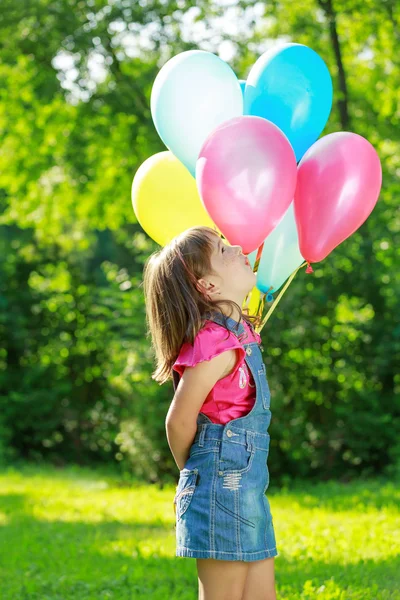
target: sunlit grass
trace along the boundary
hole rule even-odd
[[[138,484],[127,487],[116,478],[93,471],[71,467],[66,470],[28,466],[0,471],[0,596],[2,600],[98,600],[102,599],[129,600],[145,598],[149,600],[197,600],[196,560],[175,557],[175,534],[172,501],[175,489],[172,484],[160,490],[157,486]],[[279,555],[275,560],[278,600],[311,600],[315,598],[326,600],[400,600],[400,486],[386,480],[370,480],[349,484],[323,483],[316,485],[297,483],[284,490],[269,489],[268,495],[273,516]]]

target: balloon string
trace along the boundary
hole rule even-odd
[[[256,257],[253,270],[253,272],[257,273],[259,264],[260,261],[263,248],[265,241],[259,246]]]
[[[289,286],[295,276],[299,270],[307,264],[307,262],[302,263],[291,275],[283,288],[273,304],[270,308],[260,325],[255,329],[257,333],[260,333],[262,329],[272,314],[284,293]]]
[[[265,299],[266,295],[264,294],[263,294],[260,299],[259,304],[257,309],[256,314],[261,316],[263,312],[265,303]]]

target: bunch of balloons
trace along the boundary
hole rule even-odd
[[[368,217],[378,200],[382,178],[380,160],[372,145],[362,136],[349,132],[335,132],[318,139],[326,124],[332,107],[332,81],[326,64],[316,52],[303,44],[290,43],[278,45],[261,55],[251,69],[246,81],[240,81],[228,64],[212,53],[198,50],[183,52],[169,60],[157,75],[151,92],[151,112],[156,129],[168,149],[149,158],[138,169],[132,184],[132,202],[137,219],[145,231],[162,246],[190,226],[207,225],[218,229],[230,244],[240,244],[257,274],[256,288],[246,301],[257,312],[262,311],[264,299],[273,300],[272,294],[304,264],[308,264],[307,272],[312,272],[311,264],[323,260],[333,249],[356,231]]]

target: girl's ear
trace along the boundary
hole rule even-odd
[[[204,294],[205,295],[210,299],[210,295],[220,295],[220,293],[219,289],[216,285],[201,278],[202,279],[196,280],[198,281],[198,285],[196,287],[200,293]]]
[[[196,289],[201,293],[206,295],[207,293],[207,282],[203,279],[202,278],[198,280],[197,281]]]

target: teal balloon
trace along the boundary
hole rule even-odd
[[[240,85],[243,97],[244,100],[244,96],[246,84],[246,80],[239,80],[241,79],[238,80]]]
[[[274,47],[260,56],[252,68],[247,79],[244,97],[244,114],[258,116],[271,121],[279,127],[288,138],[294,150],[298,162],[311,145],[316,141],[326,125],[332,106],[333,88],[330,73],[323,59],[313,49],[301,44],[289,43]]]
[[[247,255],[247,257],[249,261],[252,268],[253,270],[254,268],[255,262],[257,254],[257,250],[255,250]]]
[[[299,249],[297,228],[294,213],[294,204],[292,202],[282,219],[265,240],[257,272],[257,276],[256,287],[263,293],[267,293],[272,285],[271,293],[276,292],[283,284],[293,271],[299,267],[304,261]],[[253,269],[256,259],[257,249],[247,256]]]
[[[169,149],[186,167],[194,177],[197,158],[206,139],[216,127],[229,120],[243,115],[243,96],[239,82],[231,67],[216,55],[207,51],[191,50],[176,55],[161,68],[153,84],[151,95],[151,113],[155,127],[162,140]]]

